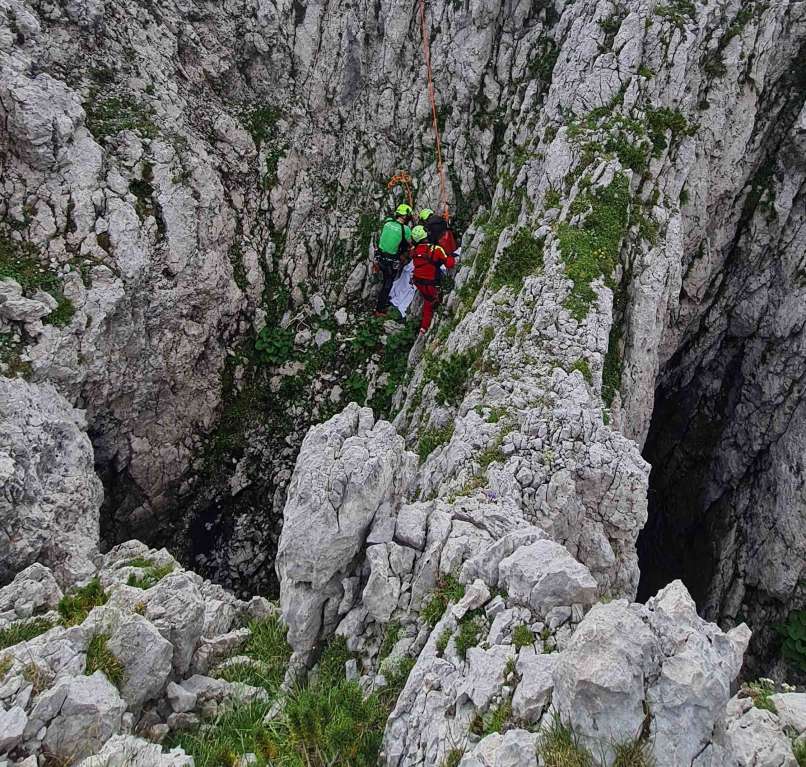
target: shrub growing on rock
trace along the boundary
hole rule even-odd
[[[62,597],[58,605],[58,611],[65,626],[73,626],[82,623],[92,609],[97,606],[105,604],[107,600],[107,596],[97,577],[87,584]]]

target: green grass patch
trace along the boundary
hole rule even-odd
[[[425,622],[432,627],[436,625],[442,617],[449,603],[456,603],[464,596],[465,588],[454,576],[448,575],[439,581],[435,590],[429,599],[423,606],[420,615]]]
[[[576,360],[571,367],[569,372],[579,371],[588,384],[592,386],[593,378],[592,374],[588,361],[581,357],[580,359]]]
[[[12,624],[6,628],[0,630],[0,649],[4,649],[34,638],[44,633],[53,627],[53,623],[47,619],[41,618],[34,618],[29,620],[21,621]]]
[[[483,731],[482,738],[494,733],[503,733],[512,725],[512,706],[510,701],[502,701],[496,708],[491,710],[483,719]]]
[[[793,753],[799,767],[806,767],[806,741],[795,741],[793,744]]]
[[[482,610],[474,610],[467,613],[460,622],[458,630],[455,637],[454,643],[458,656],[464,660],[469,649],[478,645],[486,625],[486,621]]]
[[[417,451],[421,464],[436,449],[441,446],[448,443],[452,437],[456,425],[452,422],[439,429],[427,429],[421,435],[417,447]]]
[[[251,634],[246,646],[238,653],[252,659],[255,663],[232,664],[216,672],[216,677],[232,682],[240,682],[275,692],[280,686],[283,680],[288,662],[291,656],[291,649],[286,640],[286,628],[277,617],[272,616],[265,619],[253,620],[248,624]]]
[[[143,573],[140,577],[133,573],[128,576],[127,585],[145,590],[151,588],[163,578],[174,571],[174,564],[170,562],[160,566],[150,565],[143,568]]]
[[[589,751],[582,746],[577,735],[571,728],[564,725],[557,714],[555,715],[550,726],[541,733],[538,739],[537,752],[544,767],[594,767],[594,760]]]
[[[142,104],[129,95],[102,98],[95,94],[83,105],[87,116],[86,125],[97,141],[102,142],[105,137],[115,135],[124,130],[129,130],[137,132],[144,138],[155,138],[159,132],[154,121],[154,113],[150,106]]]
[[[446,649],[449,643],[453,633],[451,629],[447,628],[443,630],[443,631],[437,639],[435,646],[438,655],[442,655]]]
[[[111,683],[120,688],[124,679],[124,668],[119,659],[108,649],[107,644],[109,637],[104,634],[98,634],[90,641],[87,651],[86,664],[84,673],[88,676],[100,670],[104,673]]]
[[[525,278],[542,270],[543,264],[543,240],[536,239],[528,228],[522,227],[517,232],[508,246],[504,249],[493,270],[491,281],[491,287],[494,291],[506,286],[513,288],[517,292],[522,286]]]
[[[108,598],[97,577],[84,586],[74,590],[70,593],[63,596],[58,605],[58,609],[63,625],[70,626],[81,624],[92,609],[97,606],[105,604]]]
[[[536,638],[534,632],[529,627],[524,624],[521,624],[513,628],[512,635],[512,645],[518,649],[523,647],[530,646],[534,644]]]
[[[464,755],[464,750],[457,748],[452,748],[446,755],[442,763],[441,767],[458,767]]]
[[[611,276],[618,262],[621,243],[629,222],[630,193],[627,178],[622,174],[617,174],[609,186],[595,191],[587,190],[579,195],[570,208],[572,215],[588,211],[583,223],[577,226],[562,222],[558,228],[558,236],[561,255],[564,262],[566,275],[573,281],[573,287],[565,305],[576,319],[581,321],[587,314],[596,296],[591,284],[595,280],[604,277],[606,283],[612,285]]]
[[[143,557],[135,557],[122,563],[122,567],[127,567],[146,568],[153,567],[155,563],[152,559]]]
[[[49,293],[57,302],[57,307],[48,315],[43,318],[43,322],[61,327],[69,323],[75,313],[75,309],[71,301],[65,297],[62,291],[62,282],[58,275],[42,264],[37,248],[30,242],[14,240],[0,225],[0,280],[12,279],[19,283],[25,296],[30,296],[38,290]]]
[[[387,625],[378,655],[378,661],[380,662],[387,658],[395,645],[401,637],[402,627],[398,621],[392,621]]]
[[[656,762],[649,742],[641,738],[635,740],[618,743],[614,746],[614,760],[611,767],[655,767]]]
[[[0,658],[0,680],[2,680],[11,668],[13,664],[13,658],[9,655],[5,655]]]

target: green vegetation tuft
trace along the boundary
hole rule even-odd
[[[277,617],[272,617],[252,621],[248,624],[251,634],[247,644],[238,654],[252,659],[254,663],[232,664],[217,672],[216,676],[230,682],[240,682],[272,691],[279,689],[284,677],[286,667],[291,655],[291,650],[286,640],[286,628]]]
[[[579,371],[590,386],[593,382],[593,378],[588,361],[581,357],[580,359],[576,360],[571,367],[569,372]]]
[[[797,740],[793,742],[793,753],[799,767],[806,767],[806,740]]]
[[[127,585],[145,590],[151,588],[163,578],[172,572],[174,568],[174,564],[169,562],[161,566],[149,565],[143,568],[144,571],[142,576],[137,576],[133,573],[128,576]]]
[[[94,93],[89,100],[83,105],[87,116],[86,125],[97,141],[102,142],[105,137],[115,135],[124,130],[129,130],[137,132],[144,138],[155,138],[158,134],[158,130],[154,122],[154,113],[150,106],[141,104],[130,95],[101,98]]]
[[[369,383],[367,377],[362,373],[354,370],[344,382],[344,402],[355,402],[362,406],[366,401]]]
[[[276,133],[276,125],[281,116],[281,112],[277,108],[270,106],[260,106],[253,109],[248,115],[245,120],[246,126],[258,148],[267,141],[275,137]]]
[[[580,744],[578,737],[571,728],[564,725],[556,713],[550,726],[541,733],[538,739],[537,752],[544,767],[593,767],[594,763],[592,756],[589,751]]]
[[[75,309],[71,301],[64,296],[59,276],[42,265],[38,251],[31,242],[14,240],[0,225],[0,280],[12,279],[19,283],[25,296],[29,296],[39,290],[49,293],[57,302],[57,306],[50,314],[43,318],[43,322],[60,327],[67,325],[75,313]]]
[[[681,28],[685,26],[686,21],[694,19],[695,15],[695,6],[692,0],[672,0],[668,4],[658,5],[655,10],[656,15],[666,18],[675,25]]]
[[[453,633],[450,628],[445,628],[437,639],[435,646],[438,655],[442,655],[446,649],[449,643]]]
[[[260,332],[255,341],[255,348],[258,354],[259,361],[272,366],[279,366],[292,359],[294,354],[294,334],[291,329],[283,328],[276,326],[271,328],[267,325]]]
[[[381,373],[387,374],[387,382],[376,390],[370,403],[375,413],[390,416],[394,415],[391,411],[393,395],[403,381],[407,370],[409,353],[418,336],[419,326],[419,318],[411,318],[401,330],[394,333],[387,338],[383,356],[380,366]]]
[[[442,617],[449,603],[456,603],[464,596],[465,588],[454,576],[448,575],[437,583],[437,588],[422,608],[420,616],[429,626],[435,626]]]
[[[441,767],[458,767],[464,755],[464,750],[457,748],[452,748],[446,755],[442,763]]]
[[[666,137],[669,132],[673,143],[683,136],[692,135],[696,130],[679,110],[673,110],[666,107],[656,108],[648,107],[646,111],[649,137],[652,142],[654,156],[658,157],[669,144]]]
[[[778,630],[783,637],[782,656],[797,672],[806,673],[806,610],[794,610],[789,613],[786,621]]]
[[[11,668],[13,664],[13,658],[9,655],[5,655],[0,658],[0,680],[2,680]]]
[[[97,606],[105,604],[107,600],[107,596],[96,576],[87,584],[63,596],[58,605],[58,609],[63,625],[71,626],[81,624],[92,609]]]
[[[456,425],[452,422],[439,429],[427,429],[421,435],[417,447],[417,451],[421,464],[436,449],[441,446],[448,443],[452,437]]]
[[[398,621],[392,621],[387,625],[378,655],[378,661],[381,662],[389,656],[392,650],[401,637],[401,633],[402,627]]]
[[[107,644],[109,637],[104,634],[98,634],[90,641],[87,651],[85,674],[89,676],[99,670],[103,672],[111,683],[120,689],[124,678],[124,668],[119,659],[108,649]]]
[[[155,563],[151,559],[143,557],[134,557],[134,558],[127,560],[122,563],[122,566],[125,567],[148,568],[154,566]]]
[[[534,645],[535,640],[535,634],[529,627],[524,624],[521,624],[513,628],[512,635],[512,640],[513,646],[519,649],[523,647]]]
[[[426,379],[434,381],[437,387],[436,399],[439,404],[457,405],[463,398],[471,373],[480,368],[484,350],[492,339],[493,333],[492,328],[487,328],[481,341],[463,352],[454,352],[447,357],[432,361],[426,365],[425,375]]]
[[[462,619],[459,624],[459,628],[454,639],[454,644],[458,655],[461,659],[465,659],[469,649],[478,645],[486,624],[482,610],[474,610],[467,613]]]
[[[655,767],[656,762],[649,742],[641,738],[621,743],[617,743],[614,747],[614,760],[611,767]]]
[[[44,633],[53,627],[53,623],[47,619],[41,618],[34,618],[29,620],[16,622],[5,628],[0,630],[0,649],[4,649],[34,638]]]
[[[583,223],[577,226],[566,223],[559,224],[558,233],[559,245],[567,276],[573,281],[573,287],[565,305],[576,319],[581,321],[587,314],[596,296],[591,284],[595,280],[602,277],[612,286],[612,274],[618,262],[621,242],[629,222],[630,198],[627,178],[622,174],[617,174],[609,186],[595,191],[587,190],[579,195],[572,205],[571,210],[572,215],[588,211]]]
[[[483,732],[484,737],[493,733],[503,733],[511,726],[512,720],[512,706],[510,701],[502,701],[496,708],[492,710],[484,717]]]
[[[751,697],[754,707],[776,713],[776,708],[770,697],[776,692],[774,686],[767,680],[757,680],[759,681],[747,683],[743,686],[742,691],[747,697]]]
[[[528,228],[522,227],[517,232],[510,243],[504,250],[494,267],[491,282],[491,289],[495,291],[504,286],[512,287],[516,292],[522,287],[525,278],[542,270],[543,264],[543,240],[536,239]]]

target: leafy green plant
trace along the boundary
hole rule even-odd
[[[278,366],[293,358],[294,350],[294,334],[292,330],[287,328],[265,326],[259,333],[255,342],[255,348],[263,362],[272,365]]]
[[[519,649],[523,647],[533,645],[535,641],[535,634],[529,627],[524,624],[521,624],[513,628],[512,635],[512,640],[513,646]]]
[[[743,686],[742,691],[746,696],[750,697],[755,707],[761,709],[776,713],[776,709],[771,697],[775,691],[774,685],[767,680],[757,680],[759,681],[747,683]]]
[[[439,429],[426,429],[421,435],[417,447],[417,451],[421,464],[437,448],[449,442],[452,437],[454,432],[455,424],[452,422]]]
[[[0,649],[4,649],[34,638],[44,633],[53,627],[52,622],[44,618],[34,618],[26,621],[18,621],[3,629],[0,629]]]
[[[646,111],[649,137],[652,142],[655,156],[660,156],[662,150],[668,146],[666,135],[670,134],[672,141],[676,141],[680,137],[686,135],[693,135],[695,129],[681,112],[664,107],[657,108],[649,107]]]
[[[362,323],[357,326],[353,337],[350,342],[351,349],[353,350],[353,356],[355,360],[362,361],[371,355],[378,347],[383,326],[383,320],[379,317],[369,317]]]
[[[783,658],[799,672],[806,672],[806,610],[793,610],[789,614],[786,622],[778,629],[783,637],[782,652]]]
[[[540,271],[543,266],[543,240],[535,238],[530,229],[523,227],[518,230],[510,243],[503,251],[495,265],[490,283],[492,290],[496,290],[507,285],[517,291],[522,287],[525,278]]]
[[[134,574],[130,574],[127,580],[127,585],[145,590],[149,589],[174,570],[174,565],[170,562],[160,566],[150,565],[143,568],[143,573],[140,577]]]
[[[437,587],[428,601],[424,604],[420,614],[422,619],[429,625],[434,626],[439,622],[449,603],[456,603],[464,596],[465,588],[453,575],[447,575],[437,583]]]
[[[538,739],[537,752],[541,759],[544,767],[593,767],[594,763],[591,753],[581,745],[578,737],[570,727],[564,725],[557,714],[555,714],[549,727],[543,730]]]
[[[58,605],[58,609],[63,625],[70,626],[81,624],[92,609],[97,606],[105,604],[108,598],[97,577],[84,586],[76,589],[70,593],[63,596]]]
[[[360,405],[364,404],[367,398],[368,382],[366,376],[359,372],[355,371],[344,381],[344,390],[347,402],[355,402]]]
[[[124,678],[124,669],[122,663],[107,647],[109,637],[104,634],[98,634],[90,641],[87,651],[85,673],[88,677],[99,670],[105,674],[111,683],[120,688]]]

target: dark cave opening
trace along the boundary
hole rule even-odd
[[[638,600],[643,602],[674,579],[681,579],[695,600],[700,614],[711,619],[717,619],[718,604],[714,604],[710,595],[724,540],[729,513],[713,468],[718,465],[720,445],[741,377],[742,349],[740,345],[723,357],[718,371],[700,371],[683,379],[677,375],[662,377],[656,391],[655,406],[642,456],[652,465],[649,482],[647,523],[639,535],[637,546],[641,576],[638,591]],[[667,370],[678,371],[684,354],[682,350],[668,362]]]

